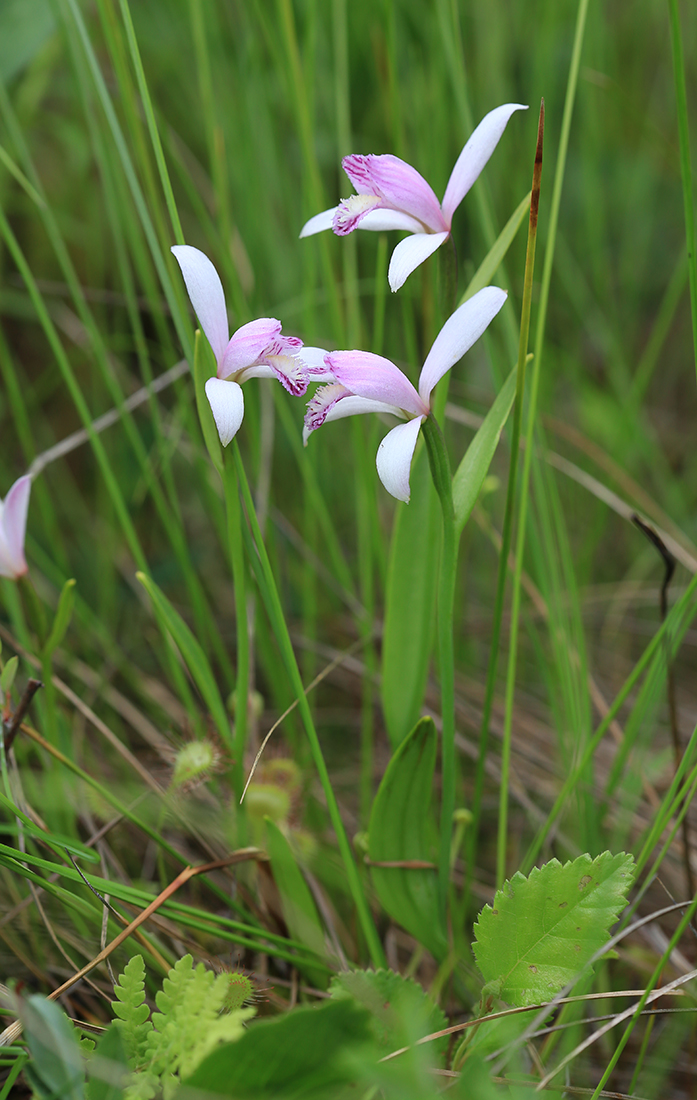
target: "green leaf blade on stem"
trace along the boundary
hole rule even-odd
[[[484,287],[488,286],[505,257],[511,244],[515,237],[518,230],[530,208],[531,192],[529,192],[521,202],[509,219],[468,285],[458,304],[461,305]]]
[[[534,868],[528,878],[518,872],[497,891],[493,907],[485,905],[475,926],[474,954],[485,981],[503,1001],[516,1007],[547,1001],[581,974],[609,938],[609,930],[626,904],[626,893],[633,879],[633,857],[624,853],[616,855],[605,852],[593,859],[587,853],[562,865],[555,858],[540,868]]]
[[[447,951],[447,938],[440,910],[436,866],[432,861],[437,848],[437,836],[430,809],[437,745],[437,731],[431,717],[420,720],[395,753],[387,768],[374,802],[370,821],[368,846],[373,883],[380,902],[391,917],[426,947],[436,958],[441,959]],[[375,866],[381,864],[414,863],[418,866]]]
[[[456,531],[461,532],[473,509],[492,460],[503,429],[512,407],[516,388],[516,373],[515,368],[510,374],[468,448],[453,478],[453,497]]]
[[[387,574],[382,653],[382,676],[381,687],[383,712],[392,748],[397,748],[418,720],[424,694],[434,635],[437,569],[440,540],[440,526],[438,500],[431,480],[425,448],[421,448],[412,464],[411,479],[412,498],[408,506],[398,507],[395,517]]]
[[[279,891],[284,919],[292,936],[306,945],[321,958],[326,957],[325,937],[313,897],[299,867],[287,838],[270,818],[266,816],[266,844],[275,881]],[[327,983],[327,975],[302,961],[298,963],[315,985],[325,989]]]
[[[148,593],[151,599],[158,618],[171,635],[181,654],[195,682],[212,717],[221,738],[227,747],[231,747],[231,738],[230,723],[210,665],[201,646],[190,629],[155,582],[145,574],[139,571],[136,576]]]

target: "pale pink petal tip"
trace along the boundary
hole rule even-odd
[[[485,116],[470,137],[457,160],[450,177],[443,200],[442,209],[446,224],[450,226],[455,211],[482,171],[495,149],[511,116],[515,111],[528,109],[526,105],[509,103],[494,109]]]
[[[382,441],[379,447],[376,460],[377,471],[381,481],[387,491],[398,500],[408,503],[410,498],[410,468],[422,420],[422,417],[417,417],[392,429]]]
[[[203,252],[191,246],[183,245],[175,245],[170,248],[181,269],[190,300],[202,329],[208,340],[216,357],[216,361],[220,364],[229,339],[229,329],[223,288],[218,274],[213,264]]]
[[[27,572],[27,565],[24,553],[24,547],[28,506],[32,479],[26,474],[14,483],[0,507],[0,575],[17,579]]]
[[[307,221],[301,230],[299,237],[303,238],[332,228],[333,221],[336,210],[336,206],[314,216]]]
[[[244,411],[244,399],[241,387],[235,381],[226,381],[216,378],[211,378],[206,382],[205,391],[211,408],[222,445],[226,447],[238,431],[243,419]]]

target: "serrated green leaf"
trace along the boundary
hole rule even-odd
[[[431,478],[425,446],[417,450],[411,471],[411,502],[407,505],[398,507],[395,514],[387,572],[382,653],[381,695],[384,718],[392,748],[399,746],[417,721],[423,700],[434,633],[437,568],[441,528],[438,501]]]
[[[369,1011],[373,1020],[373,1033],[380,1046],[392,1050],[413,1044],[418,1038],[445,1029],[448,1025],[447,1017],[417,982],[392,971],[382,969],[377,971],[369,970],[353,970],[342,972],[332,980],[330,992],[333,999],[350,997]],[[428,1044],[430,1049],[437,1057],[444,1055],[449,1044],[449,1036],[445,1036]]]
[[[433,862],[436,836],[430,808],[436,756],[437,734],[432,718],[421,719],[395,753],[386,771],[373,804],[369,827],[368,849],[374,886],[381,903],[390,916],[433,953],[436,958],[442,958],[447,950],[447,939],[440,914],[435,863],[432,868],[379,867],[374,863],[417,862]]]
[[[267,816],[265,820],[266,826],[266,843],[273,873],[280,895],[283,915],[291,935],[308,947],[321,958],[326,956],[324,931],[312,896],[287,839],[272,819]],[[308,973],[308,977],[321,988],[325,988],[327,983],[327,973],[298,960],[298,965]]]
[[[317,1006],[296,1009],[276,1019],[264,1020],[252,1025],[238,1042],[219,1049],[209,1055],[183,1084],[188,1088],[204,1089],[209,1093],[245,1100],[270,1100],[274,1098],[315,1096],[315,1090],[336,1089],[351,1079],[342,1056],[363,1048],[370,1040],[369,1017],[367,1012],[349,1001],[329,1002]]]
[[[31,1056],[32,1084],[40,1096],[63,1100],[84,1100],[84,1070],[76,1032],[74,1027],[60,1007],[38,993],[18,1001],[18,1010]]]
[[[474,954],[486,983],[497,983],[497,995],[508,1004],[520,1006],[546,1001],[578,977],[609,938],[609,930],[626,903],[626,894],[632,882],[632,855],[604,852],[593,860],[588,853],[562,866],[556,859],[532,871],[527,879],[519,872],[496,893],[493,907],[485,905],[475,926]]]
[[[143,572],[137,572],[136,576],[151,597],[158,617],[170,633],[200,692],[224,743],[231,747],[231,734],[229,720],[210,665],[201,646],[190,629],[155,582]]]
[[[467,521],[479,495],[515,397],[516,385],[516,370],[514,369],[510,374],[470,444],[453,478],[452,488],[456,530],[460,532]]]

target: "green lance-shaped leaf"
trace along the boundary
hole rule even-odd
[[[467,521],[477,500],[514,400],[516,387],[516,371],[512,370],[483,422],[471,442],[453,478],[452,486],[456,531],[460,532]]]
[[[4,696],[10,693],[12,689],[18,668],[18,657],[15,655],[9,659],[2,670],[0,677],[0,690]]]
[[[76,579],[67,579],[63,586],[59,600],[58,606],[50,634],[44,646],[42,654],[45,660],[49,659],[55,650],[61,643],[71,621],[75,599]]]
[[[215,359],[211,348],[201,331],[197,329],[195,335],[194,358],[194,377],[196,404],[204,440],[213,465],[221,476],[223,472],[223,461],[221,444],[211,408],[205,392],[205,382],[216,373]]]
[[[409,505],[396,509],[387,573],[383,638],[381,691],[384,717],[392,747],[397,748],[417,721],[423,700],[434,634],[437,569],[441,527],[438,500],[431,479],[425,447],[416,453],[411,472],[411,500]]]
[[[460,300],[459,306],[484,287],[489,285],[506,254],[519,228],[530,209],[531,193],[529,192],[522,201],[511,216],[472,279]]]
[[[231,745],[230,726],[222,699],[209,663],[202,648],[190,629],[154,581],[141,571],[135,575],[151,597],[159,621],[166,627],[179,650],[199,690],[223,741],[227,746]]]
[[[368,846],[372,878],[378,898],[388,914],[439,959],[447,952],[447,939],[439,907],[436,866],[417,866],[432,862],[437,846],[436,832],[430,809],[433,777],[436,759],[437,733],[432,718],[421,719],[395,753],[384,775],[374,802],[370,820]],[[376,863],[392,864],[406,862],[413,866],[375,866]]]
[[[38,993],[18,1001],[18,1008],[32,1061],[24,1070],[36,1094],[41,1097],[59,1097],[63,1100],[84,1100],[84,1070],[76,1032],[74,1027],[60,1007]]]
[[[283,914],[291,936],[307,946],[321,958],[326,956],[325,939],[323,930],[312,895],[299,867],[289,843],[285,836],[268,815],[265,819],[266,829],[266,844],[275,881],[280,894]],[[299,962],[312,982],[324,988],[328,982],[326,973]]]
[[[329,1001],[319,1006],[297,1008],[276,1018],[252,1024],[241,1039],[210,1054],[183,1084],[188,1089],[200,1088],[210,1094],[239,1098],[243,1100],[270,1100],[274,1098],[337,1095],[340,1087],[350,1081],[352,1076],[348,1056],[357,1054],[370,1039],[369,1014],[350,1001]]]
[[[533,870],[528,878],[517,872],[496,894],[493,906],[485,905],[474,928],[476,939],[472,949],[489,990],[508,1004],[522,1006],[547,1001],[578,977],[609,938],[609,930],[626,904],[626,894],[633,880],[633,859],[631,855],[605,852],[593,859],[587,853],[563,865],[555,860]]]

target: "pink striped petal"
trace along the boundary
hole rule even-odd
[[[415,415],[422,415],[428,413],[428,407],[424,405],[412,384],[402,372],[392,362],[385,358],[372,353],[359,351],[340,351],[327,354],[325,361],[327,366],[336,380],[354,395],[387,404]]]
[[[425,229],[437,233],[449,228],[445,223],[437,197],[428,183],[414,168],[399,158],[390,154],[380,155],[361,155],[355,154],[343,158],[342,165],[358,194],[377,196],[385,207],[401,211],[417,219]]]
[[[280,339],[284,342],[287,338],[281,337],[281,322],[272,318],[259,318],[242,326],[235,332],[224,350],[223,360],[219,360],[218,375],[219,379],[226,379],[240,371],[257,363],[267,352],[276,350],[274,344]],[[302,346],[301,341],[294,341],[296,346]],[[277,350],[282,351],[280,344]]]
[[[28,506],[32,479],[26,475],[17,480],[10,489],[4,501],[0,503],[0,575],[16,579],[28,571],[24,552],[24,547]]]
[[[229,329],[223,288],[216,269],[209,259],[199,250],[191,246],[182,245],[171,248],[182,272],[189,297],[200,324],[215,354],[217,363],[220,364],[229,340]]]
[[[439,233],[421,233],[407,237],[398,244],[393,251],[388,271],[388,279],[392,292],[397,291],[404,283],[410,274],[447,240],[449,232]]]
[[[417,417],[392,429],[382,441],[379,447],[376,460],[377,470],[381,481],[389,493],[397,499],[408,503],[410,498],[410,468],[421,424],[422,417]]]
[[[499,288],[491,286],[481,290],[457,309],[445,323],[435,340],[422,369],[419,381],[419,394],[426,407],[430,407],[430,395],[436,384],[479,338],[502,307],[507,297],[507,293]]]
[[[211,407],[222,445],[226,447],[238,431],[243,419],[244,411],[244,399],[241,387],[235,381],[225,381],[214,377],[208,379],[205,385],[205,392]]]
[[[528,106],[519,104],[505,104],[488,113],[473,132],[462,151],[451,174],[442,204],[442,210],[445,221],[449,229],[456,209],[483,169],[499,141],[510,117],[516,110],[526,110]]]
[[[332,228],[334,216],[337,208],[333,207],[314,216],[307,221],[303,227],[299,235],[300,239],[320,232]]]

